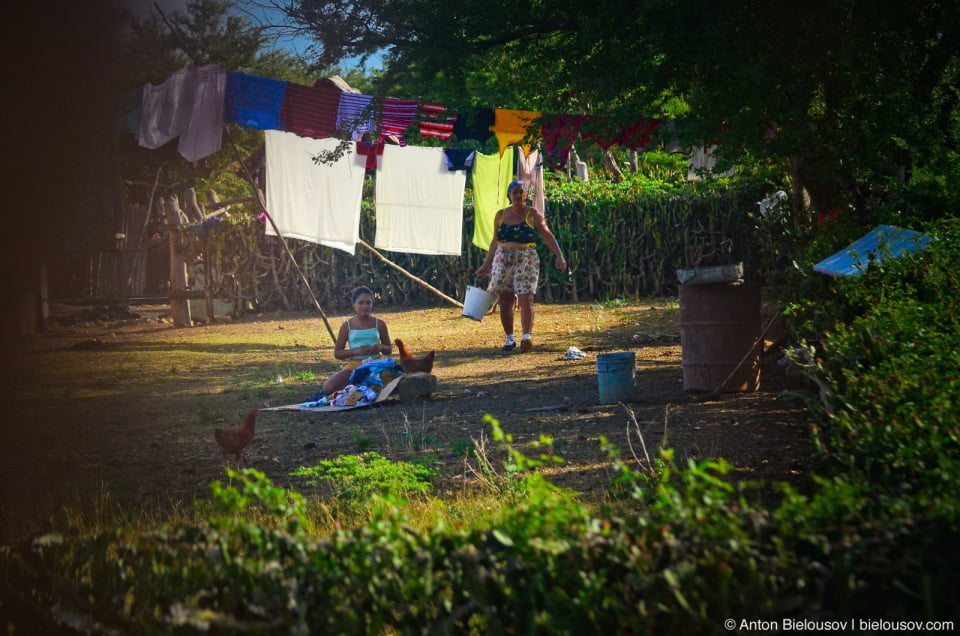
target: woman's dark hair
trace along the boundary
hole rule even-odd
[[[359,296],[363,294],[367,294],[373,297],[373,291],[369,288],[365,286],[361,286],[352,290],[351,294],[352,302],[356,302]]]

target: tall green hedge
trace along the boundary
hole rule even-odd
[[[759,276],[758,253],[764,248],[756,228],[755,203],[766,194],[761,184],[725,185],[693,189],[627,187],[596,183],[587,188],[562,187],[554,183],[546,188],[548,222],[571,264],[571,274],[563,275],[554,269],[548,250],[540,245],[543,264],[538,299],[544,302],[574,302],[612,298],[666,295],[676,293],[676,268],[745,262],[749,277]],[[184,237],[201,269],[209,267],[215,296],[237,301],[238,307],[309,309],[313,303],[277,238],[264,235],[264,227],[251,212],[233,215],[198,239],[186,233]],[[358,246],[355,255],[298,240],[287,241],[317,297],[327,309],[348,308],[347,291],[358,284],[368,285],[377,292],[380,306],[438,306],[445,300],[382,261],[365,248]],[[383,251],[385,257],[450,297],[462,299],[466,285],[476,284],[474,274],[487,253],[472,245],[474,211],[470,190],[464,205],[463,250],[459,257],[416,255]],[[373,205],[365,200],[359,235],[367,244],[373,245],[376,231]]]

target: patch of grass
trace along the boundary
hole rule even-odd
[[[224,420],[223,413],[210,408],[205,402],[199,402],[197,408],[197,417],[200,424],[204,426],[209,426],[215,424]]]
[[[450,450],[453,455],[458,458],[463,458],[468,456],[474,448],[474,441],[468,438],[460,438],[450,441],[449,446]]]
[[[315,467],[309,468],[302,467],[290,474],[296,476],[307,477],[310,484],[316,484],[323,480],[333,487],[333,498],[339,502],[366,502],[371,496],[398,497],[429,493],[432,487],[429,481],[438,474],[434,469],[408,462],[392,462],[374,452],[368,452],[358,455],[342,455],[332,460],[320,461]]]
[[[368,451],[372,446],[374,442],[373,438],[366,435],[357,427],[353,427],[351,430],[351,440],[352,442],[360,452]]]

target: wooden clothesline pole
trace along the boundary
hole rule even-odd
[[[373,253],[375,256],[388,265],[397,270],[409,278],[422,285],[440,297],[458,307],[463,308],[463,304],[456,300],[446,295],[423,280],[417,277],[403,268],[389,260],[368,244],[361,239],[358,239],[358,243]]]
[[[253,190],[257,201],[264,214],[280,241],[283,248],[307,290],[314,304],[321,316],[334,345],[336,344],[336,336],[323,309],[296,260],[285,239],[280,232],[267,208],[261,192],[243,160],[228,128],[225,125],[224,129],[227,133],[228,139],[246,179]]]
[[[141,250],[146,232],[148,228],[156,192],[164,163],[157,169],[157,173],[149,198],[144,223],[135,245],[137,251],[134,253],[134,257],[127,280],[127,293],[129,293],[133,282],[133,278],[137,268],[140,264],[141,256]]]
[[[293,266],[302,281],[321,316],[334,345],[336,344],[336,337],[327,317],[288,245],[278,229],[271,215],[267,209],[261,193],[241,156],[228,127],[223,125],[222,129],[227,133],[228,140],[247,181],[251,187],[259,205],[281,243]],[[158,4],[154,1],[154,7],[168,27],[181,42],[182,48],[196,65],[197,61],[195,57],[191,52],[192,48],[188,40],[173,24],[169,22]]]

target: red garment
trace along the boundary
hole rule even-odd
[[[455,114],[449,115],[445,106],[438,104],[424,102],[420,104],[419,120],[418,125],[421,136],[427,137],[428,136],[436,137],[446,140],[451,136],[457,117]]]
[[[381,120],[381,136],[394,135],[398,137],[402,137],[407,128],[412,124],[419,108],[419,101],[413,100],[401,100],[388,97],[383,98],[383,110]]]
[[[356,144],[356,151],[358,155],[367,156],[365,167],[368,169],[376,169],[378,164],[377,156],[382,155],[386,141],[382,139],[374,143],[370,143],[359,141]]]
[[[581,137],[584,141],[596,143],[606,150],[615,145],[623,146],[635,150],[641,149],[651,144],[654,136],[661,122],[658,118],[640,119],[622,129],[614,131],[610,130],[609,119],[605,117],[586,116],[584,121],[593,124],[594,132],[581,133]]]
[[[645,148],[651,144],[660,124],[659,118],[641,119],[626,127],[619,136],[615,139],[614,144],[619,145],[634,150],[639,150]]]
[[[290,82],[287,86],[281,111],[281,119],[285,130],[301,136],[322,139],[336,136],[337,126],[337,116],[341,92],[336,89],[324,87],[308,87]]]
[[[569,152],[580,129],[582,123],[586,116],[580,115],[544,114],[542,122],[542,131],[545,155],[549,166],[555,169],[562,169],[566,164]]]

